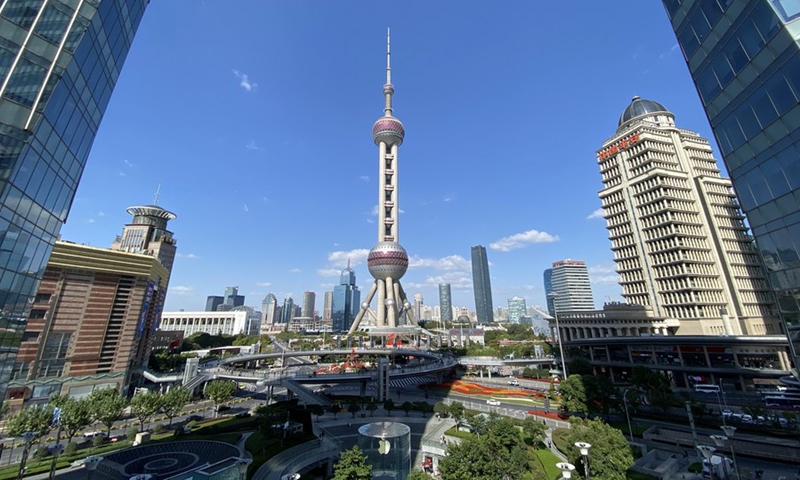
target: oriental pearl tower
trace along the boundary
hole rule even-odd
[[[368,270],[375,280],[348,333],[352,334],[357,330],[364,315],[368,312],[373,316],[377,327],[397,327],[399,319],[405,314],[410,324],[415,325],[413,310],[399,281],[408,269],[409,261],[406,251],[399,243],[398,166],[398,149],[404,138],[404,128],[400,120],[393,116],[392,99],[394,88],[391,82],[390,53],[390,44],[389,35],[387,30],[387,52],[386,83],[382,89],[385,98],[384,115],[375,122],[372,129],[373,140],[379,149],[378,242],[368,253]],[[370,311],[369,305],[377,292],[377,302],[375,312]]]

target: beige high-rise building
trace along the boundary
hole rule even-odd
[[[655,316],[680,321],[675,333],[681,335],[751,335],[776,334],[780,332],[773,296],[730,180],[721,176],[708,141],[696,133],[676,127],[673,114],[659,103],[634,97],[621,116],[616,133],[604,142],[597,156],[604,187],[599,194],[626,303],[652,307]]]

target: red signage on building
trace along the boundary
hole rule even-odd
[[[618,141],[614,144],[609,146],[598,152],[597,157],[600,160],[605,159],[617,153],[630,147],[639,142],[639,133],[635,133]]]

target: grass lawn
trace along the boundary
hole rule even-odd
[[[456,427],[452,427],[445,432],[446,435],[451,436],[462,439],[466,439],[474,437],[475,435],[471,433],[464,430],[456,430]]]
[[[534,452],[536,456],[543,466],[548,479],[553,480],[560,478],[561,474],[560,470],[555,466],[560,460],[553,452],[548,449],[535,449]]]
[[[281,446],[280,439],[274,436],[267,437],[261,431],[257,431],[245,441],[245,447],[253,456],[253,461],[248,470],[248,478],[252,476],[257,469],[273,456],[285,450],[313,439],[313,435],[308,437],[295,437],[284,440],[283,446]]]

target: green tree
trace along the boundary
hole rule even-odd
[[[445,403],[440,401],[435,403],[433,408],[434,412],[440,415],[441,416],[447,415],[448,413],[448,407]]]
[[[582,379],[585,390],[587,409],[589,413],[603,413],[607,419],[611,408],[616,405],[612,397],[618,397],[618,393],[612,384],[610,378],[604,375],[582,375]]]
[[[318,421],[325,412],[324,407],[321,406],[321,405],[317,405],[313,407],[312,413],[317,416]]]
[[[31,405],[21,411],[15,416],[8,420],[6,425],[6,429],[9,436],[16,437],[26,432],[35,432],[34,441],[43,437],[51,431],[53,424],[53,406],[49,405]]]
[[[72,398],[69,398],[60,405],[61,410],[60,419],[60,429],[67,435],[67,444],[81,430],[90,424],[92,419],[92,411],[90,402],[86,399],[77,400]]]
[[[162,396],[157,392],[148,390],[134,395],[130,402],[131,410],[133,414],[140,422],[140,432],[144,430],[144,426],[152,415],[159,411],[162,406]]]
[[[92,413],[92,418],[106,427],[107,436],[110,436],[111,429],[115,421],[121,418],[123,411],[127,404],[126,399],[122,397],[116,389],[112,388],[105,388],[92,391],[88,398]]]
[[[568,412],[588,414],[587,397],[582,375],[572,374],[560,384],[559,392],[562,398],[561,407]]]
[[[404,411],[407,417],[409,416],[410,412],[414,407],[414,405],[409,401],[407,401],[403,403],[401,407]]]
[[[370,413],[370,417],[374,416],[374,412],[378,409],[378,407],[375,402],[371,401],[366,405],[366,411],[367,409]]]
[[[334,414],[334,419],[336,419],[338,415],[342,410],[341,404],[335,403],[329,406],[329,408],[330,412]]]
[[[570,422],[572,426],[569,432],[568,441],[569,448],[566,454],[570,462],[584,472],[580,453],[578,449],[573,446],[575,442],[586,442],[592,445],[589,458],[590,477],[605,480],[625,480],[627,471],[633,464],[634,460],[629,446],[621,431],[607,424],[598,418],[590,420],[574,418]]]
[[[406,480],[431,480],[431,476],[428,474],[422,471],[418,470],[412,470],[406,478]]]
[[[174,417],[176,417],[191,400],[191,392],[185,388],[179,387],[172,387],[167,392],[162,395],[160,410],[169,420],[169,424],[171,427]]]
[[[466,409],[462,403],[454,401],[449,406],[447,412],[455,420],[456,424],[457,431],[459,430],[459,426],[462,421],[465,417],[466,413]]]
[[[394,402],[390,399],[387,398],[384,402],[383,408],[384,408],[388,415],[391,415],[392,410],[396,409]]]
[[[234,382],[229,380],[215,380],[208,383],[204,391],[206,397],[211,400],[214,406],[215,418],[220,405],[232,397],[236,388]]]
[[[577,356],[568,361],[568,371],[571,374],[588,375],[592,375],[592,370],[591,363],[585,358],[581,356]]]
[[[547,426],[542,423],[536,418],[532,416],[528,416],[524,421],[522,427],[526,442],[533,446],[543,441],[546,436]]]
[[[372,467],[367,462],[367,458],[357,445],[341,453],[340,458],[334,466],[334,473],[333,480],[372,480]]]
[[[361,409],[360,405],[354,402],[349,404],[347,410],[352,416],[352,418],[355,418],[357,413],[361,410]]]
[[[509,419],[494,417],[488,421],[485,434],[478,437],[471,437],[457,444],[453,443],[448,445],[447,456],[438,463],[444,480],[514,480],[522,478],[527,469],[528,460],[525,446],[519,431]]]

